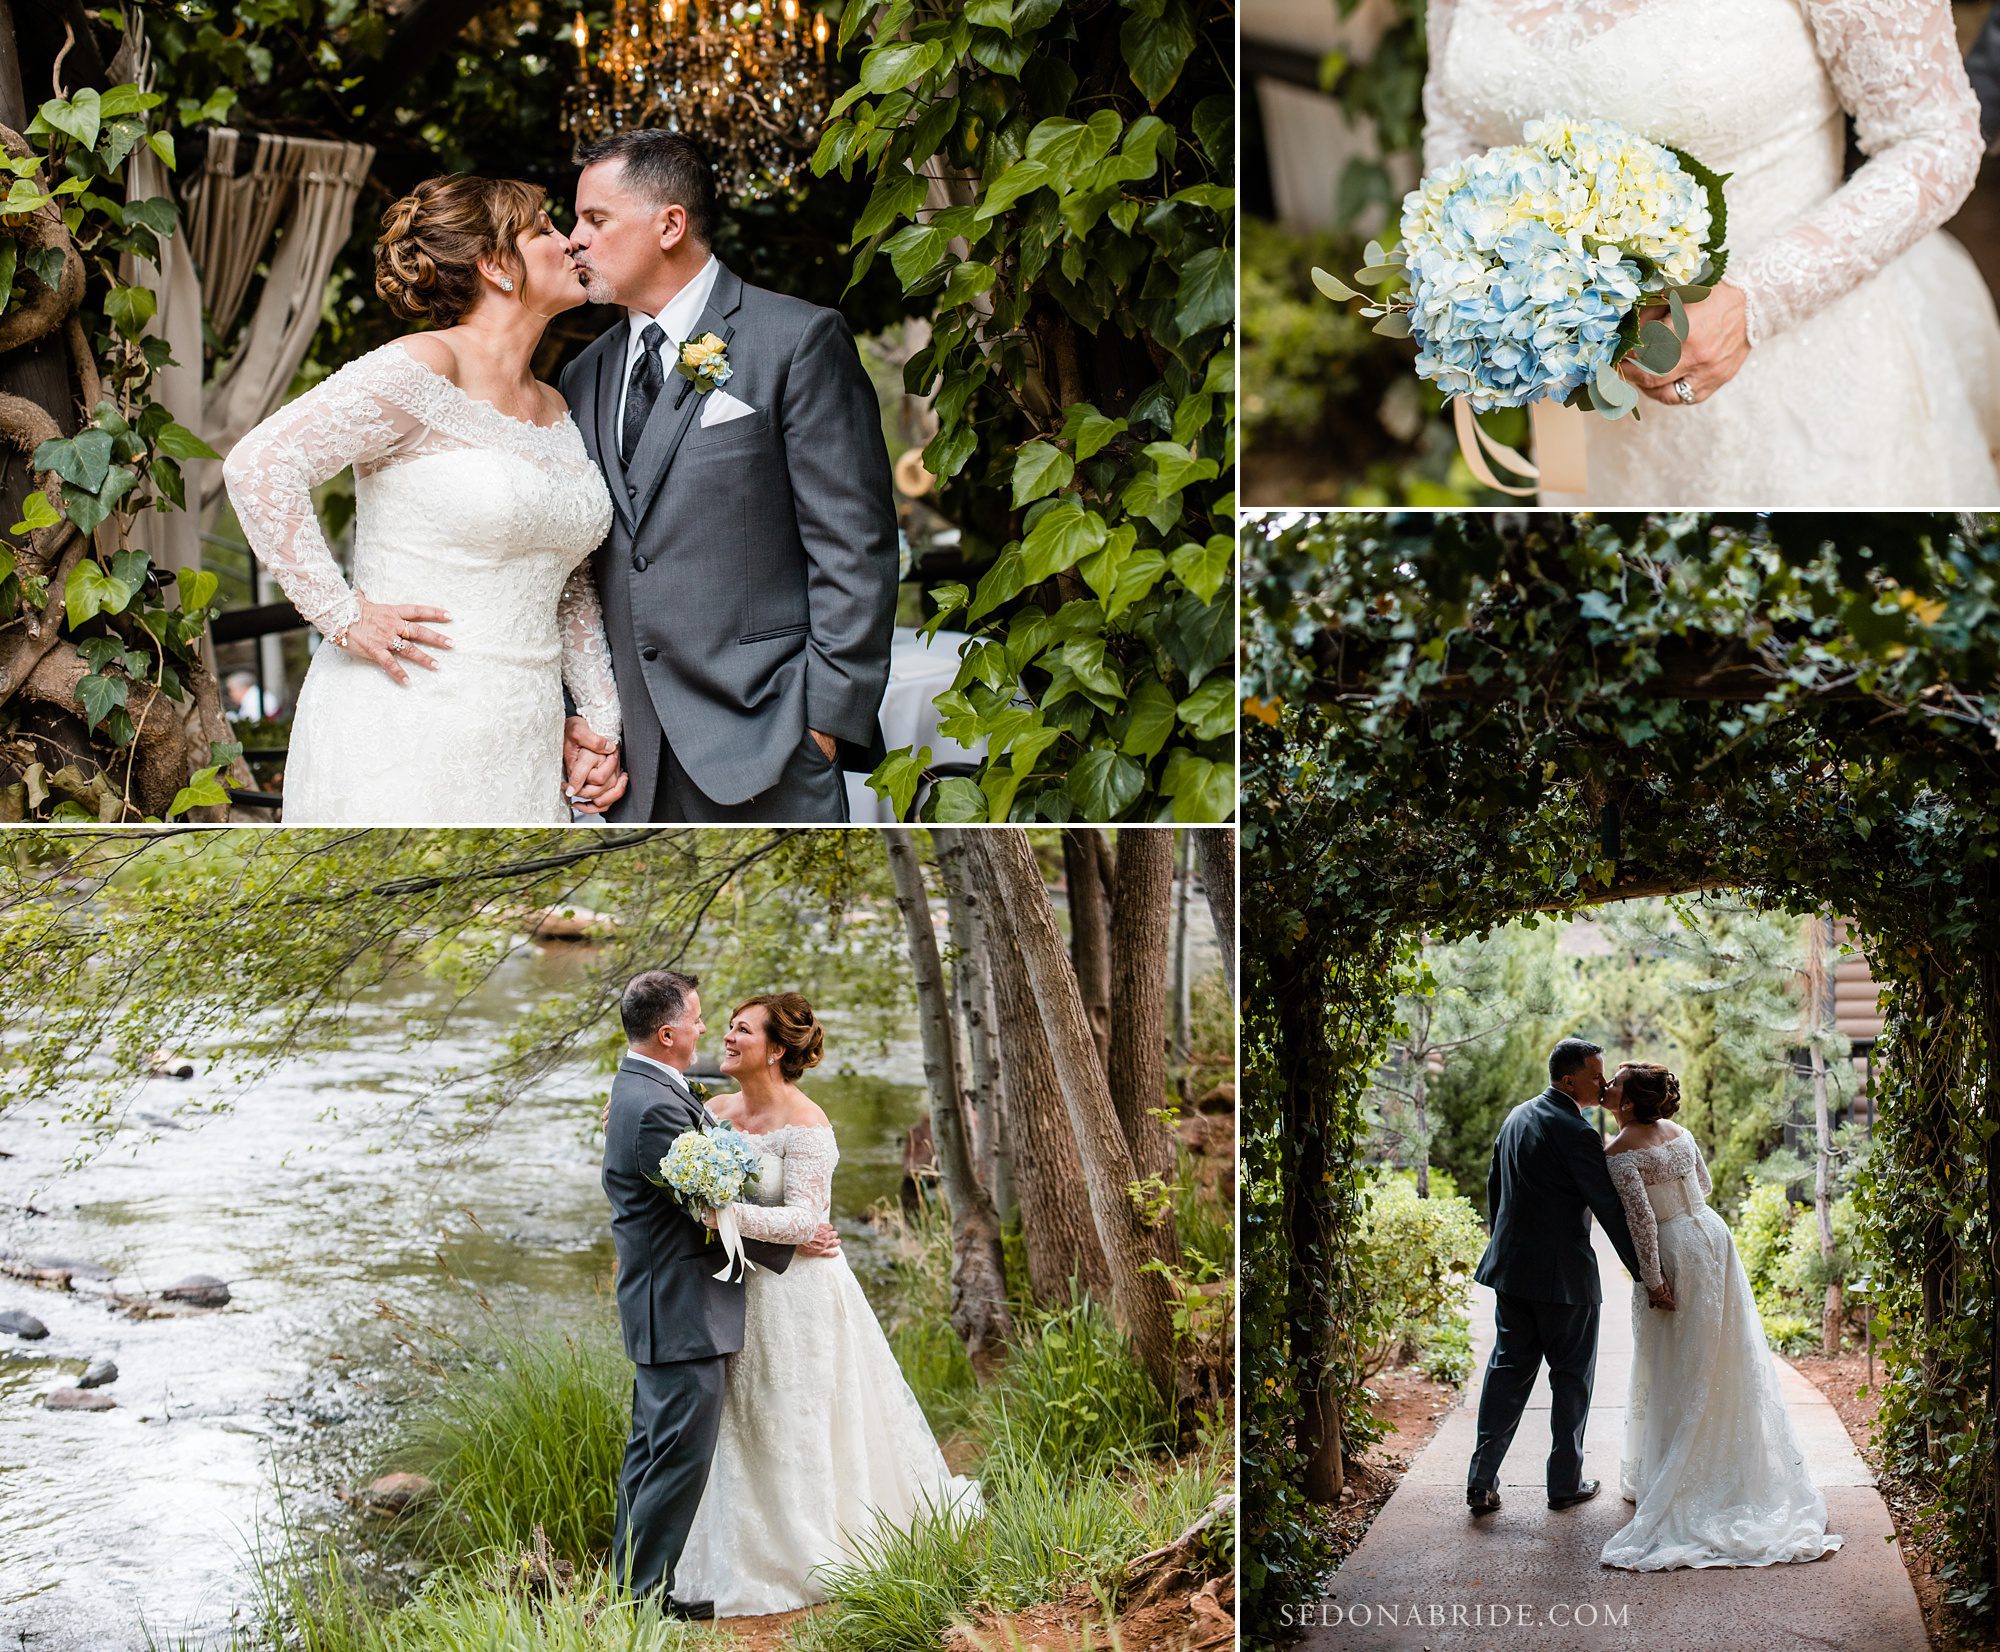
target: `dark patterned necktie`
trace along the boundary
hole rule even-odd
[[[657,322],[649,322],[640,335],[642,348],[632,367],[628,384],[621,433],[621,462],[629,466],[648,419],[663,386],[663,372],[658,351],[666,336]]]

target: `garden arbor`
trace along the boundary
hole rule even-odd
[[[1399,980],[1419,934],[1450,940],[1534,911],[1566,912],[1628,897],[1732,886],[1762,904],[1848,916],[1863,938],[1887,1003],[1876,1068],[1877,1142],[1858,1189],[1864,1258],[1892,1349],[1881,1420],[1887,1464],[1921,1487],[1941,1520],[1957,1603],[1985,1613],[2000,1554],[2000,1336],[2000,689],[2000,546],[1993,523],[1934,517],[1570,517],[1528,514],[1465,519],[1412,516],[1269,525],[1247,559],[1244,852],[1269,898],[1246,913],[1244,1216],[1246,1583],[1271,1600],[1308,1585],[1316,1564],[1305,1506],[1339,1496],[1343,1461],[1368,1435],[1350,1342],[1362,1191],[1362,1094],[1391,1028]]]

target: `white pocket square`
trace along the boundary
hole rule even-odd
[[[699,420],[700,427],[706,428],[750,415],[755,411],[752,407],[719,388],[709,392],[703,399],[703,405]]]

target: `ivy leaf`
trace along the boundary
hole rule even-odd
[[[113,712],[127,705],[130,683],[124,676],[109,676],[93,672],[79,679],[75,691],[76,701],[85,713],[87,730],[95,731]]]
[[[1100,108],[1086,123],[1063,117],[1052,117],[1037,124],[1027,139],[1026,156],[1029,161],[1043,163],[1052,173],[1075,176],[1107,155],[1120,133],[1121,123],[1115,111]]]
[[[938,824],[960,824],[974,822],[985,822],[988,818],[988,800],[978,785],[971,779],[956,776],[943,779],[934,790],[926,810],[928,819]]]
[[[1234,307],[1234,278],[1232,256],[1228,248],[1212,247],[1197,253],[1182,265],[1175,305],[1175,324],[1185,338],[1209,328],[1226,325],[1232,320]]]
[[[7,531],[15,535],[39,531],[59,525],[63,519],[53,504],[39,488],[25,496],[22,508],[22,519],[11,526]]]
[[[102,485],[112,460],[114,439],[108,432],[87,428],[71,438],[52,438],[39,444],[31,462],[37,471],[52,471],[65,481],[93,494]]]
[[[207,569],[176,569],[175,576],[182,613],[192,616],[207,608],[219,590],[219,577]]]
[[[975,215],[977,221],[987,221],[1009,210],[1023,197],[1040,188],[1058,185],[1057,175],[1042,161],[1024,159],[1014,163],[989,188]]]
[[[1063,790],[1076,805],[1081,818],[1094,821],[1109,821],[1117,818],[1137,799],[1144,784],[1144,770],[1139,763],[1113,749],[1099,747],[1088,752],[1072,767]]]
[[[1154,463],[1159,496],[1163,497],[1180,491],[1192,482],[1210,479],[1219,474],[1216,460],[1195,457],[1187,448],[1174,441],[1157,441],[1147,445],[1143,451]]]
[[[1025,584],[1035,584],[1071,567],[1103,545],[1107,530],[1103,518],[1088,509],[1072,494],[1058,500],[1038,518],[1023,540],[1021,551]]]
[[[99,109],[101,117],[107,120],[117,117],[142,113],[159,106],[167,100],[163,93],[143,91],[137,84],[125,83],[109,88],[101,94]]]
[[[1074,459],[1045,440],[1026,443],[1017,454],[1012,476],[1013,506],[1018,509],[1038,498],[1057,492],[1071,481],[1075,467]]]
[[[1181,0],[1168,0],[1155,17],[1136,12],[1120,27],[1120,46],[1133,80],[1152,108],[1157,108],[1172,89],[1196,43],[1195,28],[1187,7]]]
[[[1061,662],[1067,666],[1078,684],[1087,692],[1113,700],[1126,698],[1124,685],[1112,662],[1107,660],[1104,639],[1090,638],[1068,642],[1061,650]]]
[[[147,144],[170,172],[177,169],[177,163],[174,141],[171,133],[154,133],[148,135]]]
[[[157,298],[151,290],[143,287],[114,287],[104,298],[104,314],[126,338],[137,338],[157,311]]]
[[[194,772],[188,784],[177,791],[166,813],[165,819],[174,819],[195,808],[227,806],[229,799],[228,793],[218,778],[219,767],[205,767]]]
[[[967,259],[954,263],[939,299],[940,308],[948,308],[969,302],[990,290],[997,280],[997,271],[987,263]]]
[[[69,136],[86,149],[95,145],[101,127],[102,109],[100,95],[95,89],[85,87],[70,100],[52,99],[40,106],[39,118],[49,128]]]
[[[0,313],[4,311],[11,301],[20,251],[20,243],[10,237],[0,237]]]
[[[1176,578],[1205,602],[1211,602],[1229,575],[1234,553],[1234,544],[1229,536],[1219,534],[1210,537],[1205,543],[1186,542],[1170,553],[1168,561]]]
[[[1123,750],[1136,757],[1150,757],[1162,749],[1176,726],[1177,710],[1173,693],[1157,678],[1149,677],[1132,691],[1128,709],[1128,719],[1121,745]]]
[[[899,231],[885,242],[883,247],[899,280],[906,291],[931,270],[945,254],[947,237],[932,225],[912,224]]]
[[[1228,820],[1234,809],[1236,784],[1233,765],[1211,761],[1183,748],[1175,748],[1168,755],[1162,778],[1162,790],[1175,802],[1174,819],[1186,823],[1218,823]]]
[[[126,205],[125,211],[128,222],[136,222],[164,237],[174,234],[178,226],[178,214],[174,203],[166,197],[149,197]]]
[[[901,166],[892,167],[879,178],[854,232],[857,240],[873,237],[900,219],[913,217],[923,204],[927,194],[927,184],[923,178]]]
[[[864,59],[859,82],[865,92],[876,94],[886,93],[911,86],[936,68],[943,55],[944,47],[942,41],[933,40],[921,42],[897,42],[871,48]]]
[[[1089,403],[1078,403],[1068,409],[1061,435],[1071,443],[1075,459],[1079,463],[1089,460],[1126,428],[1125,420],[1106,417]]]
[[[1212,677],[1179,704],[1178,715],[1199,740],[1220,739],[1231,731],[1236,711],[1236,685],[1226,678]]]
[[[907,819],[931,756],[931,748],[927,745],[913,753],[907,749],[889,753],[868,778],[870,788],[889,801],[896,820]]]

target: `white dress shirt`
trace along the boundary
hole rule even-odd
[[[666,336],[661,348],[663,378],[670,389],[677,374],[666,363],[678,359],[679,349],[693,333],[707,305],[720,269],[712,253],[699,272],[675,295],[656,317],[633,309],[628,312],[628,338],[621,380],[615,430],[622,432],[632,370],[643,348],[642,335],[647,325],[657,322]]]
[[[652,1066],[670,1075],[685,1088],[690,1088],[683,1074],[677,1069],[668,1064],[634,1050],[628,1047],[626,1054],[630,1058]]]

